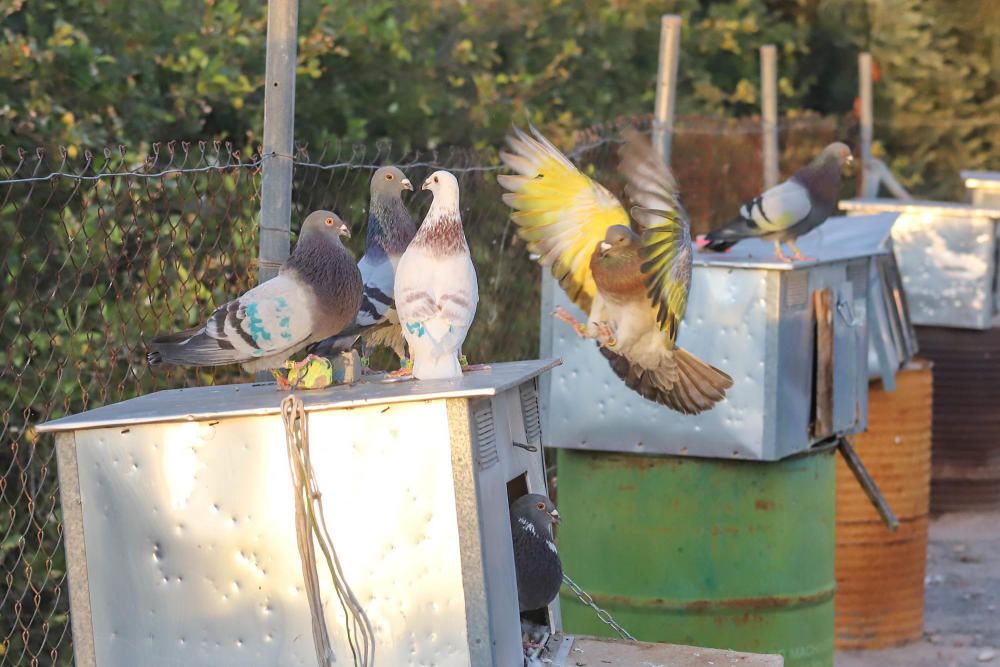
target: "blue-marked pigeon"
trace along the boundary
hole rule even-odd
[[[336,334],[355,319],[362,297],[361,273],[349,251],[343,246],[340,236],[350,236],[349,227],[334,213],[322,210],[311,213],[303,223],[295,249],[280,269],[277,276],[257,286],[235,300],[217,308],[203,326],[153,339],[147,357],[152,366],[160,363],[187,366],[215,366],[238,363],[251,372],[278,368],[292,355],[310,344]]]
[[[560,520],[559,514],[551,500],[542,494],[528,494],[519,498],[511,505],[510,512],[519,607],[522,612],[543,608],[550,604],[558,594],[562,580],[562,566],[552,534],[551,526]]]
[[[363,299],[355,321],[340,334],[320,342],[312,351],[318,354],[328,355],[348,349],[360,338],[363,356],[367,357],[376,346],[390,347],[401,361],[406,358],[405,344],[395,307],[394,294],[394,283],[396,268],[403,253],[416,233],[416,227],[401,198],[402,190],[413,190],[411,183],[396,166],[378,168],[371,181],[367,239],[365,252],[358,264],[364,283]]]
[[[842,143],[836,142],[829,145],[808,165],[798,171],[786,181],[771,188],[740,208],[739,217],[723,227],[706,235],[704,249],[722,252],[744,239],[754,237],[774,241],[776,258],[784,261],[790,259],[783,254],[781,243],[789,243],[795,254],[793,259],[806,259],[795,245],[794,240],[821,225],[835,210],[841,183],[842,168],[853,161],[849,147]]]
[[[473,320],[478,302],[477,277],[463,229],[459,208],[459,189],[457,179],[447,171],[436,171],[424,181],[421,189],[433,192],[433,202],[416,235],[398,263],[395,279],[395,297],[398,314],[413,362],[412,375],[418,379],[437,379],[458,377],[463,373],[458,354]]]

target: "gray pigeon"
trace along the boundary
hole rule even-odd
[[[370,200],[366,249],[358,264],[364,283],[364,292],[360,308],[354,322],[340,334],[319,343],[310,351],[327,356],[351,348],[360,338],[363,356],[368,357],[375,346],[390,347],[401,361],[406,358],[406,347],[394,302],[394,284],[396,265],[416,233],[416,227],[400,196],[403,190],[413,190],[412,184],[396,166],[381,167],[374,173],[370,186]]]
[[[240,363],[249,372],[278,368],[292,355],[312,343],[338,333],[355,319],[362,297],[361,273],[351,254],[342,244],[340,236],[350,236],[349,227],[334,213],[322,210],[311,213],[303,223],[295,249],[280,269],[277,276],[255,287],[235,300],[216,308],[204,326],[153,338],[147,358],[149,363],[204,367]]]
[[[843,166],[853,161],[849,147],[842,143],[836,142],[829,145],[808,165],[798,171],[786,181],[771,188],[740,208],[739,217],[721,228],[706,235],[704,250],[723,252],[743,239],[755,237],[773,241],[777,258],[784,261],[790,259],[782,253],[781,243],[788,243],[795,252],[794,259],[806,259],[795,245],[794,240],[819,226],[835,211],[841,183],[841,173]]]
[[[550,604],[558,594],[562,580],[562,568],[556,545],[553,540],[551,526],[560,520],[559,514],[551,500],[543,494],[528,494],[517,499],[511,506],[510,511],[519,606],[521,612],[543,608]]]

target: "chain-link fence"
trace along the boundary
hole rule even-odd
[[[35,433],[32,427],[44,421],[159,389],[249,379],[237,369],[151,371],[146,365],[144,342],[156,333],[199,324],[212,308],[255,285],[256,229],[262,159],[216,142],[153,144],[146,155],[133,155],[123,148],[94,153],[0,152],[0,241],[5,251],[0,263],[4,297],[0,307],[0,577],[0,665],[71,664],[72,654],[53,440]],[[480,306],[465,349],[470,361],[521,359],[538,355],[539,267],[531,261],[513,230],[496,181],[497,151],[453,150],[396,156],[388,143],[372,146],[340,145],[319,151],[300,150],[295,157],[293,231],[307,212],[319,208],[337,209],[354,228],[353,248],[359,257],[364,245],[368,182],[373,168],[390,162],[400,165],[415,184],[436,168],[446,168],[459,175],[463,218],[480,281]],[[674,139],[673,164],[697,233],[726,221],[761,185],[759,122],[683,118]],[[851,132],[834,120],[807,118],[783,123],[783,174],[791,173],[833,138],[850,139]],[[615,174],[617,127],[613,125],[583,133],[572,155],[585,169],[619,192],[621,184]],[[420,220],[430,198],[418,192],[408,201]]]

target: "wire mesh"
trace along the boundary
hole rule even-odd
[[[53,439],[33,432],[38,423],[159,389],[252,379],[236,369],[148,369],[143,342],[157,333],[198,325],[213,308],[254,286],[261,168],[266,156],[244,155],[225,142],[169,142],[134,155],[123,147],[71,156],[72,151],[0,152],[0,242],[6,250],[0,262],[4,298],[0,306],[0,650],[0,665],[70,665],[73,657]],[[352,250],[360,257],[365,243],[369,178],[376,167],[393,162],[401,167],[418,190],[406,200],[419,221],[431,200],[418,186],[435,169],[445,168],[459,176],[463,221],[480,281],[480,305],[464,351],[471,362],[537,357],[541,268],[530,259],[513,229],[496,180],[499,164],[496,150],[460,149],[396,154],[389,142],[369,146],[341,143],[315,150],[300,146],[295,157],[292,231],[310,210],[335,209],[353,226]],[[675,136],[672,162],[697,234],[731,219],[740,204],[760,191],[760,121],[681,117]],[[854,136],[839,120],[811,117],[782,123],[782,175],[787,176],[829,141]],[[570,154],[589,173],[620,194],[621,181],[616,172],[619,122],[583,132]],[[648,128],[649,118],[629,121]]]

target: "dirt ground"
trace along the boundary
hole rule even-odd
[[[835,667],[974,667],[994,665],[1000,667],[1000,512],[985,514],[951,514],[934,519],[931,523],[926,583],[925,632],[922,640],[903,647],[877,651],[844,651],[837,653]]]

